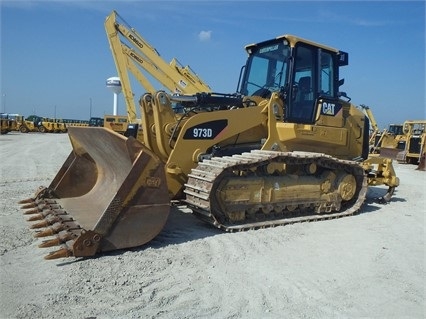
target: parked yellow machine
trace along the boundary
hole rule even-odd
[[[104,115],[103,127],[110,129],[120,134],[124,135],[128,128],[128,118],[127,116],[117,115]]]
[[[387,129],[382,132],[378,141],[378,150],[380,154],[380,148],[397,148],[398,144],[400,140],[403,136],[404,135],[403,130],[403,125],[401,124],[390,124]]]
[[[38,128],[41,133],[63,133],[67,132],[67,128],[66,125],[63,120],[52,118],[42,118]]]
[[[421,137],[421,148],[420,152],[419,161],[417,168],[416,168],[417,170],[426,171],[426,135],[424,132]]]
[[[399,162],[403,162],[413,164],[419,164],[420,159],[421,155],[424,151],[424,148],[426,136],[426,120],[412,120],[406,121],[404,123],[405,142],[400,142],[399,148],[402,148],[402,143],[404,146],[403,152],[399,153],[397,159]]]
[[[33,221],[39,221],[31,226],[37,230],[36,237],[52,236],[42,243],[40,247],[61,246],[45,258],[50,259],[72,256],[92,256],[99,252],[138,246],[147,243],[162,230],[167,220],[171,203],[184,203],[202,220],[226,231],[236,231],[349,216],[358,212],[363,204],[369,186],[386,185],[381,201],[388,202],[399,182],[392,165],[392,160],[378,156],[369,158],[369,121],[363,112],[351,103],[349,97],[338,89],[344,83],[339,78],[339,68],[348,64],[348,53],[291,35],[282,35],[270,40],[246,46],[247,60],[237,94],[224,94],[205,92],[175,96],[162,91],[146,93],[140,99],[143,133],[138,139],[125,137],[105,128],[86,128],[70,127],[68,132],[73,150],[49,186],[39,188],[32,198],[21,201]],[[173,103],[183,104],[183,114],[174,112]]]
[[[71,119],[67,119],[65,120],[64,121],[65,125],[67,129],[70,127],[86,127],[90,126],[90,124],[88,120],[81,120]],[[98,126],[97,124],[96,126]]]
[[[397,126],[398,129],[397,134],[388,134],[381,144],[380,153],[383,156],[389,157],[402,163],[419,164],[421,156],[424,151],[424,145],[426,137],[426,120],[408,120],[403,123],[403,125]]]
[[[1,134],[6,134],[13,131],[16,131],[17,126],[17,122],[14,118],[10,118],[8,114],[6,113],[0,113],[0,118]]]
[[[23,120],[24,117],[22,115],[15,113],[2,113],[1,116],[3,118],[7,118],[9,121],[11,125],[10,126],[11,131],[19,131],[19,129]]]
[[[26,120],[28,119],[23,119],[19,126],[19,131],[22,133],[34,132],[38,132],[39,130],[37,125],[34,121]]]

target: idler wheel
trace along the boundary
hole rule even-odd
[[[342,200],[347,201],[353,198],[356,192],[356,180],[354,176],[350,174],[346,174],[342,176],[341,176],[338,181],[338,191],[342,198]]]

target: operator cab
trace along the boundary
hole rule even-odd
[[[249,56],[245,68],[239,91],[243,96],[259,96],[263,98],[269,98],[272,92],[280,93],[285,103],[285,121],[288,122],[309,124],[314,123],[319,106],[321,114],[333,116],[340,110],[339,103],[339,94],[338,90],[343,81],[339,81],[339,67],[348,64],[348,54],[343,52],[290,35],[285,35],[272,40],[246,46]]]

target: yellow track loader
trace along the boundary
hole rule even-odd
[[[231,94],[200,92],[190,95],[173,96],[162,91],[145,93],[139,100],[143,132],[138,138],[126,137],[104,128],[90,128],[70,127],[68,132],[73,150],[49,186],[39,188],[34,196],[21,202],[29,215],[37,237],[47,237],[40,247],[59,246],[45,258],[50,259],[72,256],[78,257],[91,256],[101,252],[138,246],[147,243],[161,231],[167,220],[171,203],[179,202],[188,206],[197,217],[225,231],[236,231],[261,228],[297,222],[320,220],[349,216],[357,213],[363,204],[369,186],[387,185],[387,192],[379,200],[388,202],[399,182],[392,165],[392,160],[378,156],[369,158],[369,120],[339,88],[344,83],[339,78],[339,68],[348,64],[348,53],[291,35],[282,35],[270,40],[246,46],[248,57],[241,76],[238,92]],[[183,107],[183,113],[174,112],[176,103]]]
[[[397,135],[391,135],[382,144],[380,151],[381,156],[389,157],[396,160],[401,163],[419,164],[421,159],[422,154],[424,151],[424,146],[426,138],[426,120],[406,120],[401,127],[401,132]]]

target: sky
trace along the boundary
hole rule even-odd
[[[105,85],[106,79],[117,74],[104,27],[104,20],[114,9],[155,48],[167,63],[175,57],[184,65],[189,65],[215,92],[232,93],[236,91],[241,68],[246,60],[245,45],[271,39],[284,34],[293,34],[349,53],[349,65],[341,68],[341,77],[346,81],[341,88],[355,105],[369,105],[380,128],[385,128],[388,124],[426,118],[425,77],[425,1],[190,1],[128,1],[75,1],[52,0],[48,1],[0,0],[0,92],[1,112],[62,118],[81,119],[113,113],[113,94]],[[120,93],[118,113],[126,114],[124,99]],[[137,93],[136,99],[145,92],[142,86],[134,86],[133,90]]]

